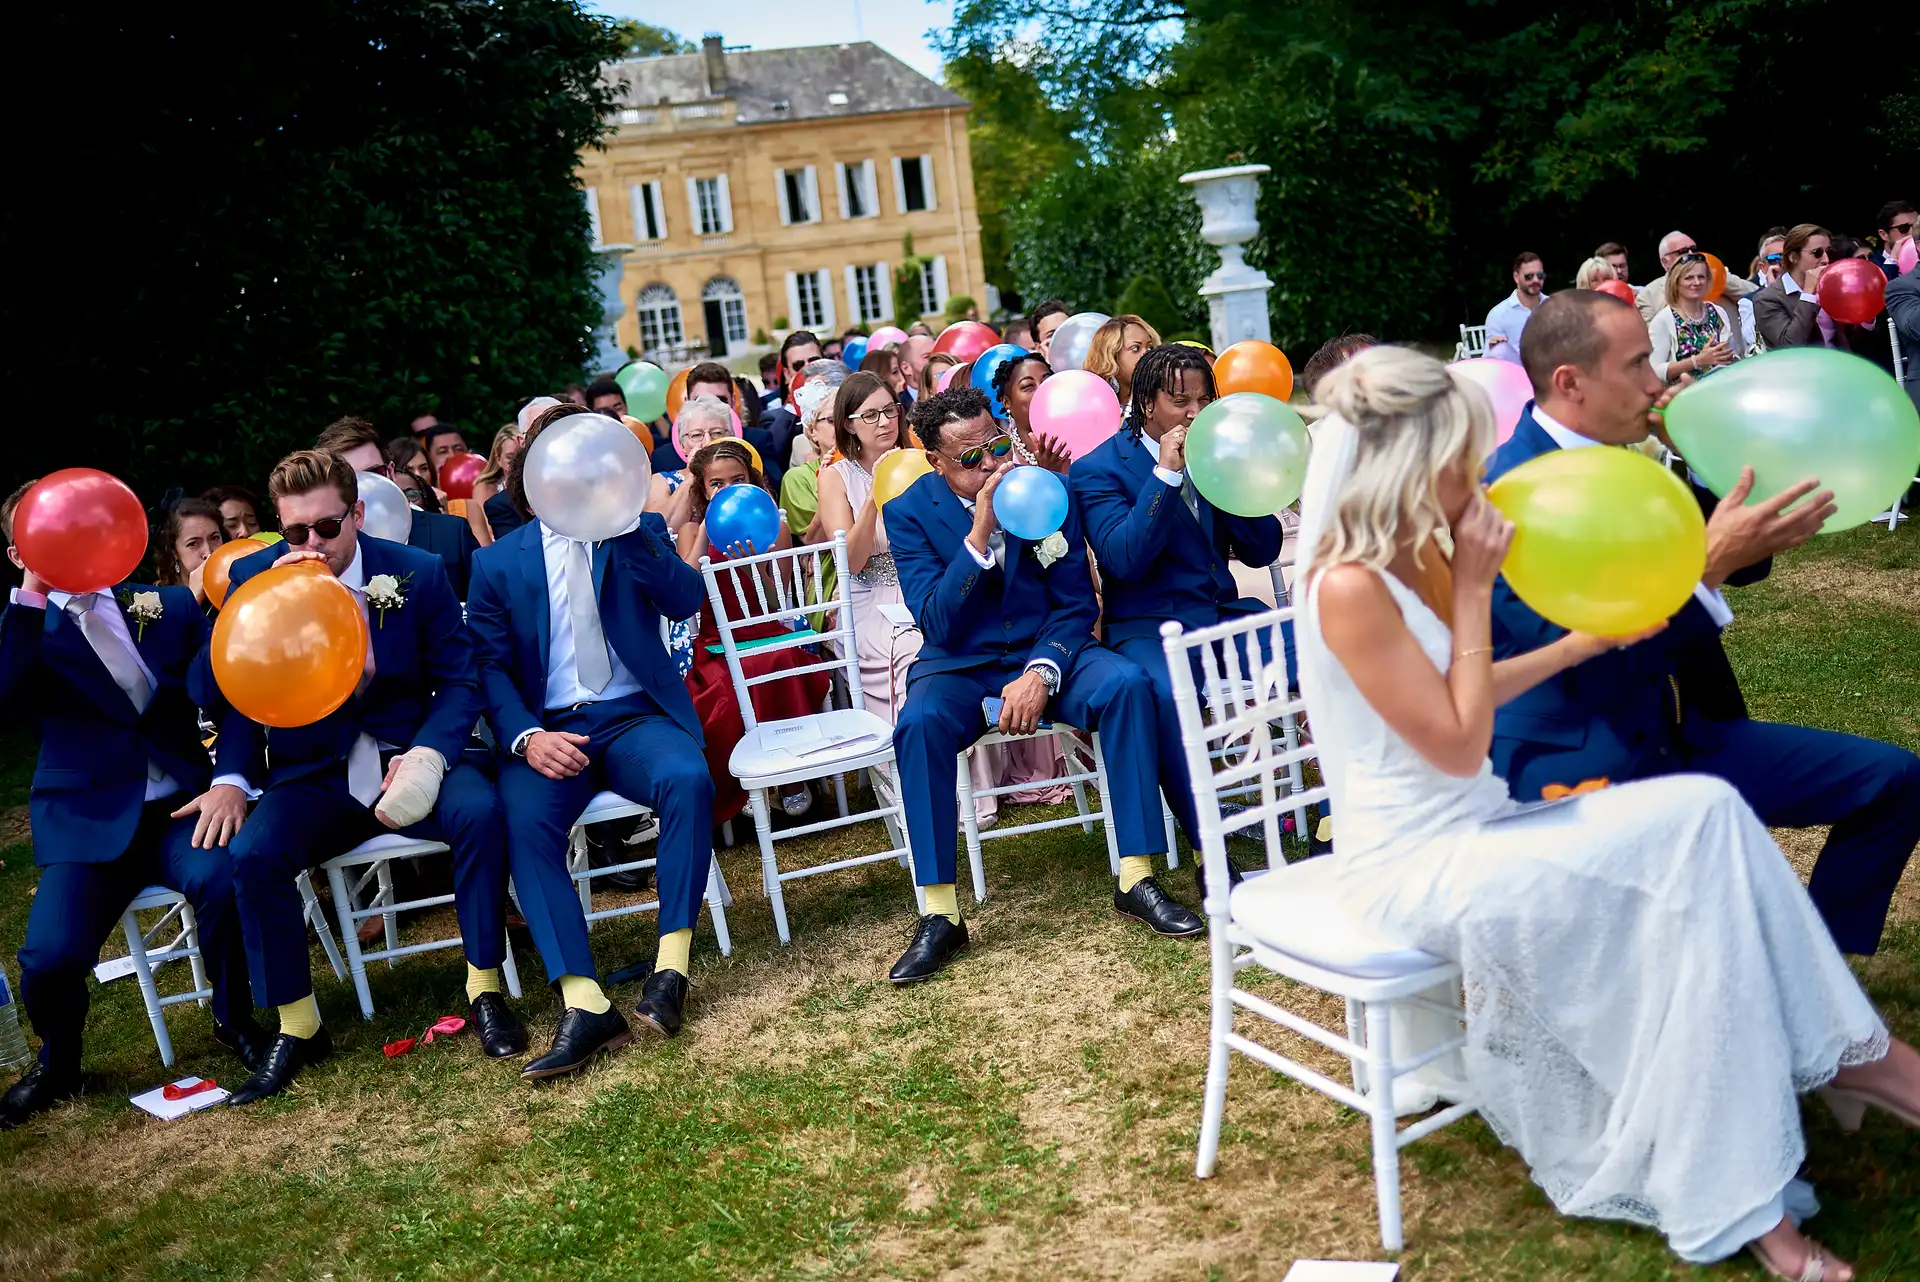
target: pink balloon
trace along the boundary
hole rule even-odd
[[[945,368],[938,376],[936,380],[936,392],[943,392],[948,389],[949,384],[955,375],[962,366],[952,365]]]
[[[889,344],[905,343],[908,336],[904,330],[892,325],[886,325],[874,330],[868,341],[868,351],[877,351]]]
[[[1121,422],[1121,409],[1117,395],[1104,378],[1083,370],[1069,370],[1056,373],[1042,382],[1034,394],[1029,408],[1030,426],[1033,432],[1058,438],[1078,460],[1115,434]]]
[[[1895,264],[1902,275],[1912,273],[1920,263],[1920,241],[1910,237],[1902,246],[1895,259]]]
[[[1497,426],[1496,444],[1503,444],[1513,435],[1525,407],[1533,399],[1533,389],[1523,367],[1504,360],[1491,358],[1463,359],[1450,364],[1450,368],[1485,392],[1491,402]]]

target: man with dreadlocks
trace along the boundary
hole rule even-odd
[[[1141,667],[1152,684],[1156,706],[1160,787],[1191,842],[1198,846],[1196,816],[1159,628],[1168,619],[1191,631],[1268,608],[1260,601],[1240,597],[1228,559],[1263,568],[1278,558],[1283,535],[1277,516],[1241,517],[1217,510],[1198,491],[1187,471],[1184,447],[1190,423],[1217,395],[1206,353],[1192,347],[1169,343],[1143,354],[1133,374],[1129,412],[1118,433],[1071,466],[1070,489],[1101,575],[1106,644]],[[1293,672],[1293,635],[1283,629],[1288,671]],[[1122,889],[1143,870],[1123,868]]]

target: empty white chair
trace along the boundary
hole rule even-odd
[[[593,907],[591,882],[594,878],[657,866],[657,857],[640,858],[596,868],[590,866],[586,829],[590,825],[638,816],[645,818],[639,833],[641,841],[657,837],[659,827],[649,808],[608,790],[594,796],[571,829],[569,845],[569,872],[578,887],[582,909],[589,926],[600,920],[659,910],[658,899],[597,910]],[[705,895],[722,955],[731,955],[731,940],[725,912],[733,901],[716,856],[711,862]]]
[[[1114,876],[1119,874],[1119,858],[1112,826],[1108,819],[1108,785],[1098,733],[1089,736],[1090,744],[1082,742],[1072,728],[1055,720],[1051,729],[1029,737],[990,731],[973,746],[1005,744],[1031,738],[1052,738],[1060,745],[1069,772],[1040,784],[1017,783],[976,790],[971,777],[967,751],[958,755],[957,771],[960,814],[976,902],[986,898],[982,842],[1077,824],[1090,835],[1095,821],[1101,821],[1106,832],[1110,863]],[[1015,824],[1002,820],[990,829],[982,830],[973,804],[977,796],[1000,798],[1035,786],[1071,784],[1076,804],[1076,815]],[[1097,789],[1098,808],[1090,808],[1085,790],[1089,782]]]
[[[175,1056],[163,1014],[166,1007],[196,1001],[205,1006],[212,994],[198,941],[196,915],[183,894],[155,885],[142,891],[128,906],[122,917],[122,926],[135,975],[163,1065],[171,1069]],[[192,983],[191,991],[163,996],[158,992],[153,973],[155,965],[183,958],[190,960]],[[161,919],[144,930],[136,919],[140,910],[165,909]],[[155,941],[171,929],[173,938],[156,946]]]
[[[1293,792],[1291,770],[1317,755],[1287,730],[1304,705],[1288,695],[1278,625],[1293,618],[1291,608],[1184,634],[1171,621],[1161,629],[1196,803],[1208,892],[1204,906],[1210,927],[1211,975],[1210,1047],[1196,1175],[1210,1177],[1218,1155],[1231,1052],[1237,1051],[1368,1116],[1382,1244],[1392,1252],[1403,1246],[1398,1157],[1400,1148],[1476,1110],[1471,1098],[1398,1129],[1392,1082],[1464,1045],[1459,1009],[1420,995],[1458,982],[1458,965],[1377,935],[1347,914],[1328,880],[1339,868],[1326,858],[1287,865],[1281,853],[1280,822],[1286,811],[1327,800],[1325,787]],[[1252,965],[1346,999],[1345,1035],[1235,985],[1237,971]],[[1349,1059],[1351,1087],[1235,1031],[1237,1012],[1258,1016]],[[1449,1020],[1456,1033],[1403,1060],[1395,1057],[1388,1019],[1396,1008],[1425,1011]],[[1269,871],[1229,891],[1225,842],[1231,832],[1264,835]],[[1244,808],[1223,815],[1222,799],[1245,797]],[[1260,660],[1260,641],[1269,644],[1272,661]],[[1203,675],[1198,689],[1192,668],[1197,659]]]
[[[1487,352],[1487,334],[1485,325],[1471,326],[1462,324],[1459,328],[1460,336],[1454,356],[1455,360],[1486,357]]]
[[[766,790],[894,764],[893,728],[887,719],[866,709],[859,675],[843,532],[829,544],[808,545],[717,563],[703,556],[701,568],[746,732],[731,754],[729,768],[749,798],[761,851],[763,878],[781,943],[791,940],[782,887],[789,880],[887,860],[908,863],[899,803],[789,828],[781,838],[799,837],[881,819],[891,848],[782,872],[777,863]],[[757,719],[751,695],[754,687],[811,673],[841,671],[849,706],[765,724]],[[819,653],[784,671],[747,678],[741,664],[741,656],[779,651],[815,646]],[[836,572],[835,608],[822,612],[815,587],[829,557]],[[771,623],[789,630],[777,636],[741,640],[736,633]],[[809,627],[808,616],[819,616],[825,632]],[[734,617],[740,603],[747,607],[742,617]]]

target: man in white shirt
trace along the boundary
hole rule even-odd
[[[1491,309],[1486,318],[1487,356],[1517,364],[1521,363],[1521,335],[1531,316],[1544,300],[1544,266],[1540,256],[1529,251],[1516,256],[1513,266],[1514,292]]]

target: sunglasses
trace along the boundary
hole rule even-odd
[[[1544,272],[1530,272],[1521,274],[1522,281],[1540,281],[1544,280]]]
[[[989,458],[996,463],[1005,459],[1012,450],[1012,438],[1008,435],[1003,434],[982,445],[975,446],[962,451],[958,456],[951,456],[963,469],[973,469],[978,467],[984,459]]]
[[[1779,264],[1783,259],[1783,255],[1779,253],[1764,255],[1763,261],[1769,264]]]
[[[298,547],[306,543],[310,533],[317,533],[323,541],[337,538],[351,513],[344,513],[339,517],[323,519],[312,523],[297,523],[284,526],[281,533],[289,546]]]
[[[901,411],[898,405],[891,405],[878,409],[861,411],[854,414],[851,417],[870,429],[878,427],[883,421],[890,422],[898,419]]]
[[[1825,247],[1811,247],[1801,251],[1808,256],[1817,259],[1824,259],[1828,257],[1830,252],[1829,248]]]
[[[1682,256],[1697,253],[1697,245],[1690,244],[1686,246],[1677,248],[1674,252]]]
[[[1676,261],[1678,263],[1702,263],[1706,261],[1704,254],[1692,251],[1688,251],[1680,254]]]
[[[1889,230],[1903,236],[1911,233],[1916,224],[1912,219],[1905,222],[1891,223]]]

